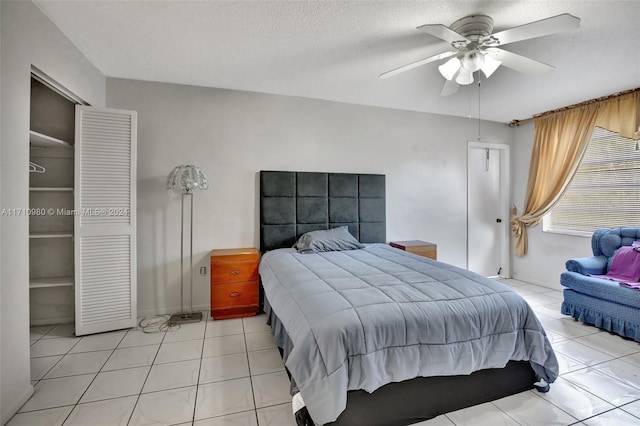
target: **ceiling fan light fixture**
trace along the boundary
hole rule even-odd
[[[461,61],[462,67],[471,72],[475,72],[481,69],[484,64],[485,60],[485,54],[477,49],[466,52]]]
[[[458,73],[455,79],[455,82],[461,85],[469,85],[473,83],[474,82],[473,73],[473,72],[466,70],[463,66]]]
[[[482,71],[486,77],[487,78],[489,78],[497,69],[502,63],[502,62],[493,58],[489,55],[485,55],[484,59],[484,63],[481,68]]]
[[[454,78],[456,73],[457,73],[461,66],[461,62],[457,57],[453,57],[443,64],[438,66],[438,70],[445,79],[450,81]]]
[[[488,78],[501,66],[529,75],[540,75],[553,70],[552,66],[503,49],[500,46],[580,28],[580,19],[565,12],[559,15],[500,31],[494,32],[493,19],[485,15],[469,15],[456,21],[448,27],[441,24],[428,24],[417,27],[418,30],[449,43],[452,50],[445,51],[380,74],[379,78],[386,78],[435,61],[447,60],[438,67],[440,74],[447,80],[440,95],[445,96],[456,92],[459,85],[471,85],[474,81],[473,73],[480,71]]]

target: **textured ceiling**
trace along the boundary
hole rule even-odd
[[[271,93],[457,116],[478,116],[478,98],[480,90],[480,118],[506,122],[585,100],[640,86],[640,1],[449,1],[117,1],[72,1],[36,0],[37,5],[105,76]],[[548,75],[533,78],[502,67],[480,85],[464,86],[455,96],[439,96],[444,80],[437,71],[437,63],[429,64],[385,80],[377,79],[380,73],[446,50],[448,44],[414,29],[423,24],[450,24],[463,16],[482,13],[491,16],[495,23],[494,32],[564,13],[582,18],[579,30],[506,45],[505,49],[555,66],[556,70]]]

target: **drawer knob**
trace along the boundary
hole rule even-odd
[[[241,272],[238,270],[234,270],[230,272],[232,273],[230,274],[235,275],[237,275]]]
[[[240,295],[240,293],[238,292],[232,292],[231,294],[230,292],[230,297],[236,297]]]

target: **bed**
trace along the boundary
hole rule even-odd
[[[415,423],[454,410],[492,400],[538,386],[543,391],[558,375],[557,361],[541,325],[526,302],[507,286],[462,269],[386,246],[385,179],[384,175],[264,171],[260,175],[260,229],[262,258],[260,272],[264,293],[264,308],[291,378],[295,406],[302,400],[306,406],[297,413],[298,424],[365,425],[402,425]],[[291,248],[303,234],[330,229],[347,231],[365,245],[360,248],[306,254]]]

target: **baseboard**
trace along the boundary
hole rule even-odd
[[[74,317],[53,317],[55,318],[35,319],[30,320],[30,326],[35,326],[61,324],[72,323],[76,322]]]
[[[13,402],[9,404],[6,410],[2,412],[2,416],[0,424],[5,425],[18,411],[29,399],[33,395],[34,391],[33,386],[29,384],[27,388],[23,394]],[[3,406],[4,409],[4,403]]]
[[[158,309],[154,308],[150,309],[138,309],[137,314],[138,318],[143,317],[150,317],[160,315],[170,315],[181,312],[180,306],[173,307]],[[58,317],[56,318],[50,318],[30,320],[30,326],[35,326],[59,324],[74,323],[76,318],[72,317]],[[202,304],[200,305],[193,305],[193,311],[209,311],[211,305],[207,304]]]
[[[531,277],[523,276],[516,273],[513,273],[511,278],[521,281],[529,283],[548,288],[551,290],[555,290],[557,291],[562,290],[562,287],[558,284],[557,286],[551,285],[547,282],[541,281],[535,278]]]
[[[151,317],[159,315],[171,315],[182,312],[179,306],[175,307],[157,308],[142,309],[138,309],[138,317]],[[201,312],[206,311],[208,312],[210,308],[210,304],[203,304],[199,305],[193,305],[193,311]]]

